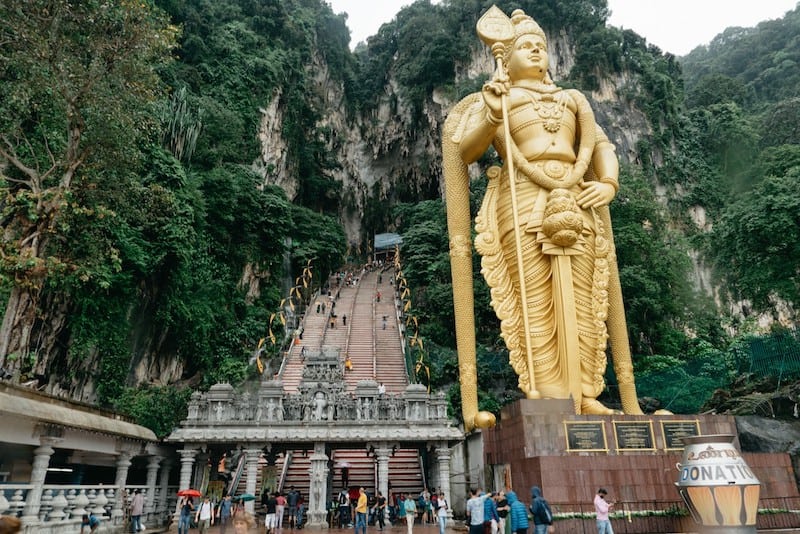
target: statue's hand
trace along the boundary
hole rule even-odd
[[[496,123],[502,121],[502,96],[509,94],[509,86],[507,81],[503,80],[494,79],[485,83],[482,89],[482,96],[489,113]]]
[[[586,209],[608,205],[615,195],[615,189],[611,184],[595,181],[588,181],[580,184],[583,189],[576,199],[579,205],[582,209]]]

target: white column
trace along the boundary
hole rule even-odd
[[[392,450],[385,442],[381,442],[378,447],[374,450],[377,460],[377,471],[378,489],[386,500],[387,505],[389,501],[389,490],[388,486],[389,476],[389,460]],[[384,510],[385,518],[388,518],[388,506]]]
[[[131,464],[131,460],[132,454],[123,450],[119,455],[116,462],[116,469],[115,484],[118,488],[116,492],[113,507],[111,513],[112,522],[115,524],[119,523],[124,514],[124,510],[126,494],[125,490],[129,468]]]
[[[157,503],[156,512],[160,514],[166,511],[167,507],[168,490],[170,473],[172,465],[172,460],[168,458],[162,462],[161,467],[159,486],[160,486],[159,498]]]
[[[245,455],[246,481],[246,492],[252,494],[258,498],[256,484],[257,484],[258,464],[262,452],[262,448],[249,448],[244,450]],[[254,501],[249,501],[245,503],[245,509],[248,513],[253,514],[255,509],[255,505]]]
[[[181,465],[179,480],[179,491],[190,488],[191,484],[191,477],[196,455],[198,454],[198,450],[191,448],[186,448],[176,451],[179,453]],[[176,509],[174,515],[174,524],[178,524],[180,517],[180,498],[176,505]]]
[[[155,494],[158,472],[159,465],[162,460],[162,457],[153,455],[149,458],[147,466],[147,478],[146,476],[147,492],[145,502],[144,512],[145,516],[149,514],[155,513]]]
[[[33,487],[28,491],[25,502],[22,519],[23,524],[28,525],[38,523],[39,520],[38,515],[40,509],[43,486],[49,464],[50,458],[54,452],[52,446],[61,440],[57,438],[47,437],[40,437],[40,446],[34,450],[30,483]]]
[[[447,442],[440,442],[437,446],[436,451],[439,474],[439,491],[444,492],[446,498],[450,506],[448,508],[448,518],[452,518],[453,499],[452,498],[450,484],[450,467],[451,451]]]
[[[328,470],[328,457],[325,453],[325,443],[314,443],[314,452],[310,457],[310,480],[308,514],[308,527],[328,528],[326,504]]]

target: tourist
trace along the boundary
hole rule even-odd
[[[191,521],[191,515],[194,508],[192,498],[187,496],[183,498],[180,504],[180,511],[178,527],[178,534],[188,534]]]
[[[439,534],[445,534],[449,505],[445,497],[444,492],[440,492],[437,501],[438,507],[437,512],[439,528]]]
[[[501,534],[510,534],[510,523],[507,518],[510,508],[504,491],[500,491],[497,500],[497,510],[499,521],[498,529]]]
[[[339,528],[343,528],[351,526],[350,515],[350,508],[349,497],[346,489],[346,468],[342,468],[343,486],[345,486],[339,493],[337,497],[339,517]]]
[[[344,366],[346,371],[352,371],[352,367],[353,367],[351,358],[350,358],[349,354],[345,354]]]
[[[144,505],[144,496],[140,489],[136,489],[130,504],[131,522],[131,532],[135,534],[144,529],[141,523],[141,517],[143,513]]]
[[[232,496],[229,494],[223,498],[218,507],[217,512],[217,521],[219,525],[219,534],[223,534],[226,532],[227,526],[232,516],[233,508]]]
[[[386,503],[386,499],[379,490],[378,490],[373,510],[379,526],[380,531],[384,530],[385,526]]]
[[[232,521],[235,534],[254,534],[256,531],[256,523],[252,516],[246,512],[238,512]]]
[[[359,494],[355,509],[355,522],[354,533],[358,534],[360,528],[362,534],[366,534],[367,526],[367,509],[368,499],[364,487],[359,487]]]
[[[404,507],[404,512],[407,525],[407,530],[408,534],[413,534],[413,527],[417,510],[416,504],[410,492],[403,503]]]
[[[484,530],[483,524],[484,520],[484,505],[483,501],[486,497],[480,495],[480,491],[476,488],[472,488],[470,491],[471,498],[466,502],[466,512],[469,519],[469,534],[483,534]]]
[[[270,492],[267,498],[265,503],[266,511],[265,523],[267,534],[271,534],[275,531],[277,523],[276,511],[277,505],[277,500],[274,493]]]
[[[282,525],[284,512],[287,502],[287,499],[279,492],[277,492],[276,497],[276,529],[282,529]]]
[[[607,492],[605,488],[599,488],[594,499],[594,504],[596,515],[596,521],[598,534],[614,534],[609,518],[609,511],[615,504],[606,500]]]
[[[296,528],[301,529],[303,528],[304,524],[305,503],[303,495],[299,494],[297,506],[296,519]]]
[[[210,502],[210,498],[207,494],[200,506],[199,506],[195,515],[195,522],[197,523],[200,534],[206,534],[210,526],[213,525],[213,509]]]
[[[347,326],[347,315],[345,314],[343,314],[342,318],[343,326]]]
[[[534,524],[534,534],[546,534],[552,522],[552,512],[549,503],[543,497],[541,489],[537,486],[531,487],[531,502],[530,509]]]
[[[88,514],[84,514],[82,517],[80,534],[91,533],[95,532],[99,529],[100,521],[95,515],[93,511]]]
[[[299,492],[292,485],[286,497],[288,512],[288,517],[290,528],[294,528],[295,524],[295,517],[297,510],[297,505],[299,498]]]
[[[505,495],[510,507],[509,520],[511,524],[511,531],[515,534],[527,534],[528,527],[529,527],[527,511],[525,505],[520,501],[519,501],[515,492],[510,491]]]
[[[499,517],[497,513],[495,498],[496,495],[493,491],[484,501],[484,534],[498,534],[498,527]]]
[[[21,532],[21,522],[18,518],[11,516],[2,515],[0,518],[0,534],[15,534]]]

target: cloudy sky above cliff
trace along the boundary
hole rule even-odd
[[[752,0],[607,0],[612,13],[609,21],[610,25],[633,30],[663,50],[679,56],[686,54],[699,45],[707,44],[727,27],[733,26],[752,27],[765,20],[780,18],[788,11],[796,7],[798,0],[766,0],[759,2]],[[391,20],[403,6],[411,4],[413,0],[328,0],[335,13],[347,12],[352,46],[376,33],[382,24]]]

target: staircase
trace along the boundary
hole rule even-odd
[[[334,463],[333,474],[334,476],[332,488],[328,488],[332,495],[337,494],[343,488],[347,489],[353,487],[357,488],[363,486],[368,493],[374,494],[376,487],[376,480],[377,466],[374,458],[364,449],[335,449],[331,454]],[[343,467],[346,467],[348,474],[347,484],[345,485],[342,475]]]
[[[301,340],[297,340],[291,347],[280,378],[287,393],[297,393],[301,381],[304,364],[304,357],[301,352],[304,347],[308,351],[318,351],[322,343],[326,328],[326,322],[329,310],[329,298],[325,296],[317,296],[310,304],[303,319],[303,332]],[[326,312],[322,313],[321,308],[322,303],[326,303]],[[320,306],[320,313],[316,312],[317,306]]]
[[[360,380],[376,380],[373,356],[375,347],[374,336],[375,318],[373,306],[377,287],[377,272],[367,272],[360,279],[355,297],[352,319],[348,320],[349,330],[349,337],[345,346],[346,354],[350,356],[353,366],[351,371],[346,372],[345,379],[348,391],[353,391]]]
[[[279,461],[280,466],[282,469],[284,460],[289,459],[290,463],[286,471],[286,475],[283,485],[280,489],[285,495],[293,486],[302,495],[306,503],[308,503],[309,493],[310,488],[309,483],[310,479],[309,475],[311,463],[310,458],[311,451],[298,450],[294,450],[286,453]]]
[[[397,449],[394,454],[390,457],[389,464],[390,481],[392,493],[410,493],[417,496],[423,489],[423,479],[421,467],[419,451],[415,449]]]
[[[376,380],[384,384],[387,393],[401,393],[408,384],[408,380],[400,333],[394,294],[394,286],[388,282],[395,275],[392,269],[385,272],[378,271],[377,275],[382,279],[381,283],[376,283],[376,291],[381,293],[380,302],[375,302],[375,338],[376,352],[375,356],[376,364]],[[386,317],[385,328],[383,318]]]

